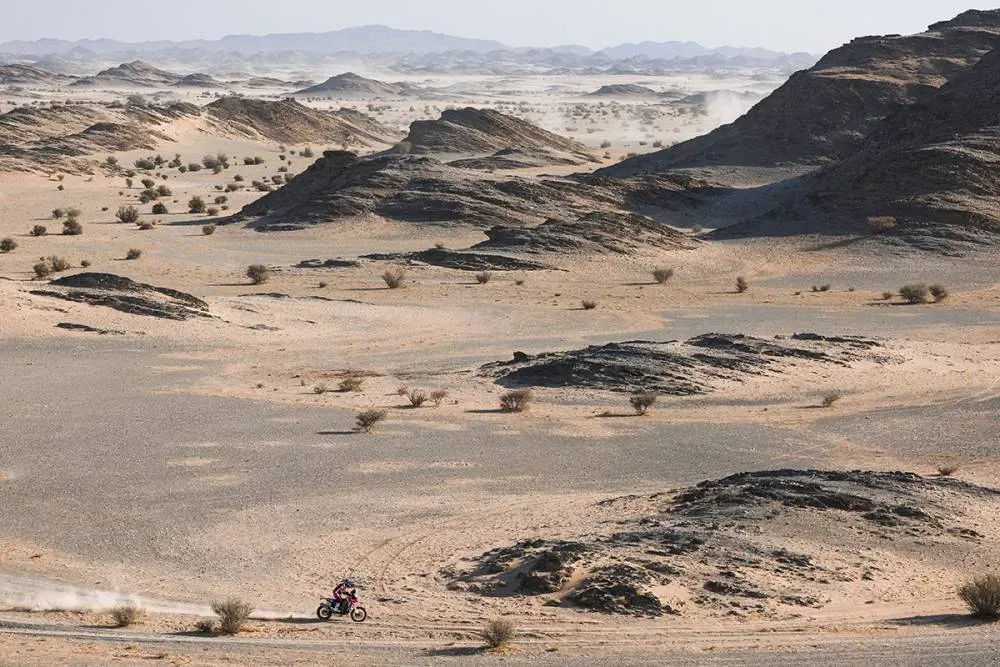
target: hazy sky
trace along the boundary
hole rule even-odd
[[[857,35],[918,32],[934,21],[950,18],[970,7],[968,0],[844,0],[819,3],[806,0],[271,0],[168,0],[164,3],[129,0],[1,0],[0,41],[52,37],[69,39],[106,37],[127,40],[214,38],[235,33],[319,32],[367,24],[383,24],[399,28],[426,29],[463,36],[496,39],[515,46],[548,46],[573,43],[599,47],[630,41],[691,40],[710,46],[762,46],[776,50],[822,52],[839,45]]]

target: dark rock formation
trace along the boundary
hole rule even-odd
[[[197,317],[210,317],[208,304],[194,296],[174,290],[135,282],[127,278],[105,273],[81,273],[57,279],[49,283],[47,289],[32,290],[33,294],[111,308],[125,313],[181,321]]]

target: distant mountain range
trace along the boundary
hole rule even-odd
[[[483,67],[499,60],[516,63],[540,63],[546,67],[604,68],[613,63],[628,61],[680,61],[700,60],[709,65],[732,61],[739,66],[765,65],[795,69],[811,65],[817,58],[807,53],[788,54],[765,49],[732,47],[710,48],[691,42],[648,42],[621,45],[597,51],[578,45],[567,45],[548,48],[511,47],[496,41],[463,38],[427,31],[399,30],[383,26],[365,26],[323,33],[295,33],[258,36],[232,35],[215,40],[126,42],[108,39],[12,41],[0,44],[0,54],[6,61],[21,60],[38,61],[42,64],[65,61],[83,63],[112,60],[119,62],[139,57],[147,60],[219,62],[266,56],[273,61],[290,62],[296,59],[350,55],[402,62],[416,70],[435,69],[435,56],[447,55],[452,59],[464,59],[469,67]]]

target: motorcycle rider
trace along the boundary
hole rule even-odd
[[[342,613],[345,606],[347,604],[355,586],[355,582],[350,578],[346,578],[335,587],[332,598],[335,602],[335,609]]]

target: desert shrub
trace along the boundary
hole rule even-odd
[[[220,205],[225,204],[228,202],[228,198],[224,195],[220,195],[216,197],[215,196],[214,202],[216,205]]]
[[[135,223],[139,220],[140,212],[135,206],[121,206],[115,214],[118,220],[123,223]]]
[[[201,164],[207,169],[214,169],[217,167],[221,166],[220,163],[215,156],[207,155],[203,157]]]
[[[736,279],[736,285],[735,285],[737,293],[745,293],[749,288],[749,282],[743,277],[741,276]]]
[[[53,219],[60,219],[66,215],[65,210],[61,208],[57,208],[52,211],[52,215]]]
[[[641,391],[633,394],[630,398],[630,403],[637,415],[643,416],[648,413],[648,410],[656,403],[658,396],[655,392]]]
[[[533,397],[531,390],[525,389],[518,389],[509,391],[503,394],[500,399],[500,403],[501,409],[505,412],[522,412],[527,409]]]
[[[354,375],[347,375],[338,383],[339,390],[343,392],[360,392],[363,385],[363,379]]]
[[[164,215],[168,213],[168,209],[165,204],[157,202],[159,203],[154,204],[152,208],[152,213],[156,215]]]
[[[319,281],[318,284],[318,288],[320,289],[324,289],[328,287],[329,283],[325,281]]]
[[[892,300],[895,296],[894,292],[885,291],[882,295],[882,300],[887,301]]]
[[[111,615],[116,627],[127,627],[138,621],[142,614],[141,609],[135,605],[131,604],[125,604],[117,606],[111,610]]]
[[[402,286],[405,275],[405,270],[401,269],[391,269],[382,274],[382,278],[389,289],[396,289]]]
[[[194,196],[188,201],[189,212],[193,214],[204,213],[206,209],[205,201],[199,196]]]
[[[935,302],[941,302],[949,296],[949,291],[945,286],[938,284],[928,286],[928,292]]]
[[[144,189],[140,194],[138,199],[141,204],[146,204],[159,198],[154,189]]]
[[[1000,576],[993,574],[987,574],[963,585],[958,592],[959,596],[966,604],[974,617],[986,620],[1000,620]]]
[[[216,229],[216,225],[214,224],[202,225],[202,235],[209,236],[215,233]]]
[[[151,179],[147,178],[145,178],[140,181],[144,188],[148,189],[153,188],[154,184],[155,186],[155,181]]]
[[[812,286],[812,292],[829,292],[832,288],[832,286],[828,284],[820,286]]]
[[[435,407],[439,407],[446,398],[448,397],[449,393],[447,390],[435,390],[430,393],[430,400],[434,403]]]
[[[206,215],[211,216],[209,217],[214,217],[218,216],[219,212],[219,209],[215,207],[210,207],[206,209]]]
[[[0,240],[0,252],[8,253],[16,249],[18,245],[14,239],[7,237]]]
[[[241,175],[237,174],[233,176],[233,180],[236,182],[243,182],[245,178]]]
[[[206,619],[199,619],[195,624],[196,631],[202,633],[211,633],[216,631],[216,624],[214,619]]]
[[[224,634],[233,635],[237,634],[245,624],[253,611],[253,607],[248,603],[235,598],[231,598],[225,601],[216,601],[212,603],[211,607],[214,613],[216,613],[220,620],[219,630]]]
[[[526,282],[522,279],[518,279],[516,280],[515,281],[515,285],[521,287],[519,286],[523,286],[525,283]]]
[[[926,303],[929,297],[929,291],[926,285],[920,284],[913,284],[902,287],[899,291],[900,295],[910,304],[921,304]]]
[[[139,259],[142,255],[142,249],[132,248],[127,251],[126,256],[126,260],[135,260]]]
[[[406,393],[411,406],[417,408],[422,406],[429,398],[426,392],[417,388]]]
[[[896,218],[889,216],[876,216],[868,218],[868,223],[873,233],[878,234],[889,232],[897,227],[897,222]]]
[[[156,166],[154,161],[150,159],[146,158],[135,160],[134,165],[137,169],[144,170],[153,170]]]
[[[514,640],[516,633],[515,628],[513,623],[506,619],[495,619],[488,622],[479,633],[482,638],[490,649],[502,649],[507,647]]]
[[[71,207],[66,209],[66,215],[67,219],[75,219],[79,218],[82,213],[80,209]]]
[[[243,160],[243,164],[247,166],[250,166],[255,164],[254,159],[255,158],[249,157],[244,157]]]
[[[62,235],[81,235],[83,232],[82,224],[75,218],[64,220]]]
[[[957,473],[960,468],[959,464],[953,463],[941,464],[937,469],[939,475],[943,477],[950,477]]]
[[[33,267],[33,270],[37,278],[41,279],[47,277],[51,275],[53,271],[52,266],[46,261],[36,263]]]
[[[593,300],[582,300],[581,305],[584,310],[592,310],[597,308],[597,302]]]
[[[488,271],[484,271],[476,274],[475,277],[479,284],[485,284],[489,283],[492,278],[492,273]]]
[[[387,416],[387,410],[370,409],[361,412],[356,417],[356,421],[354,431],[358,433],[370,433],[377,424],[385,420]]]
[[[602,149],[606,149],[611,147],[612,146],[612,142],[608,140],[605,140],[601,142],[600,147]]]
[[[323,383],[319,383],[313,387],[313,392],[318,395],[321,395],[327,393],[328,389],[327,385]]]
[[[146,220],[138,223],[138,229],[144,231],[154,230],[155,225],[153,221]]]
[[[670,268],[657,268],[653,270],[652,274],[655,280],[659,284],[664,284],[674,276],[674,269]]]
[[[72,265],[66,258],[53,255],[46,258],[44,261],[48,263],[53,272],[60,272],[68,270]]]
[[[311,158],[315,155],[310,147],[305,147],[300,153],[301,156],[307,158]]]
[[[842,397],[841,393],[835,392],[829,392],[824,394],[821,401],[821,406],[824,408],[830,408],[834,406]]]
[[[159,185],[156,189],[157,195],[160,197],[168,197],[172,196],[172,192],[170,188],[164,185]]]
[[[255,284],[260,284],[265,282],[270,279],[271,273],[267,266],[260,264],[249,265],[246,271],[246,276]]]
[[[88,268],[92,265],[91,264],[90,260],[81,260],[80,265],[83,268]]]

